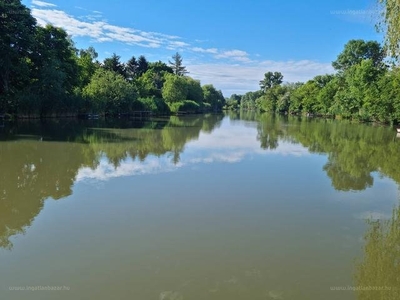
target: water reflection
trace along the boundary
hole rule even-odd
[[[12,277],[4,272],[2,279],[10,285],[31,279],[39,268],[49,282],[57,270],[63,270],[55,279],[75,288],[76,294],[65,295],[63,299],[80,298],[80,293],[103,295],[107,299],[107,284],[116,284],[122,298],[128,298],[127,285],[136,289],[133,299],[336,299],[339,294],[330,292],[329,285],[352,284],[350,275],[354,257],[360,252],[364,218],[384,219],[388,217],[396,191],[394,181],[399,182],[398,162],[399,141],[391,129],[343,122],[263,115],[259,116],[250,111],[225,117],[218,115],[176,117],[135,122],[126,120],[44,123],[23,123],[11,128],[5,128],[0,136],[0,246],[10,250],[15,242],[15,251],[1,251],[7,265],[19,268]],[[371,222],[372,228],[366,239],[365,259],[359,263],[355,285],[373,284],[374,268],[386,268],[386,273],[391,273],[389,260],[397,259],[391,247],[396,238],[390,238],[380,223]],[[69,200],[54,204],[46,198],[60,199],[69,196]],[[29,232],[22,240],[12,237],[25,230]],[[354,299],[351,294],[341,294],[341,299]],[[30,256],[37,264],[29,270]],[[395,217],[387,228],[398,226]],[[376,260],[385,262],[383,266],[376,264]],[[39,214],[34,226],[28,229]],[[116,270],[110,277],[109,270]]]
[[[358,300],[391,300],[400,299],[400,282],[399,278],[400,274],[400,207],[396,207],[393,211],[392,216],[388,219],[371,219],[368,221],[369,227],[364,237],[365,241],[364,251],[362,260],[357,263],[355,276],[355,287]]]
[[[7,248],[11,247],[9,236],[24,232],[23,228],[30,225],[33,219],[43,207],[43,201],[48,198],[58,199],[71,195],[74,181],[87,179],[104,180],[115,177],[171,171],[179,167],[198,163],[227,162],[233,163],[241,161],[249,153],[262,154],[266,151],[302,155],[309,153],[327,154],[328,160],[323,169],[329,177],[335,189],[343,191],[360,191],[372,186],[374,182],[373,172],[390,177],[399,182],[400,144],[390,128],[369,126],[329,120],[314,120],[275,116],[266,114],[260,116],[251,111],[229,114],[230,123],[241,122],[241,128],[233,132],[230,127],[210,135],[206,135],[221,125],[222,115],[197,116],[183,118],[175,117],[145,121],[113,120],[104,121],[96,120],[86,123],[79,121],[33,123],[22,123],[15,127],[2,131],[0,146],[0,189],[1,193],[0,212],[0,246]],[[197,152],[181,162],[181,156],[187,144],[199,138],[201,133],[203,138],[192,146],[190,151]],[[252,134],[252,129],[256,134],[256,139]]]
[[[217,127],[223,116],[215,115],[209,115],[205,117],[193,117],[182,119],[175,117],[166,120],[162,119],[145,122],[141,121],[111,120],[106,123],[99,121],[88,123],[83,123],[79,121],[51,122],[24,122],[3,132],[0,137],[0,207],[0,246],[11,250],[12,244],[9,238],[17,233],[24,233],[24,228],[30,225],[32,221],[40,212],[47,198],[59,199],[71,195],[73,183],[83,175],[88,169],[94,171],[98,168],[104,166],[103,157],[116,169],[127,158],[144,162],[149,155],[160,156],[170,152],[174,164],[178,163],[185,145],[189,140],[197,139],[201,130],[209,131]]]
[[[234,119],[258,120],[258,138],[263,149],[276,149],[283,142],[298,143],[307,148],[310,153],[328,154],[328,161],[324,167],[325,171],[330,178],[335,189],[343,191],[361,191],[373,185],[372,173],[376,172],[400,182],[400,173],[397,166],[400,166],[400,142],[395,138],[396,134],[391,127],[375,126],[364,124],[357,124],[345,121],[317,119],[303,119],[292,117],[265,114],[260,116],[245,112],[243,113],[233,113],[229,116]]]

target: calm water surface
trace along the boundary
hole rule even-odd
[[[400,160],[400,141],[392,128],[333,121],[273,117],[269,115],[256,116],[248,114],[194,116],[143,121],[116,120],[107,122],[98,120],[79,122],[74,120],[42,123],[26,123],[0,128],[0,299],[153,299],[157,300],[210,299],[226,300],[241,299],[398,299],[400,238],[399,218],[391,212],[399,204]],[[384,222],[392,222],[391,230],[385,230]],[[58,287],[60,291],[39,290]],[[354,292],[357,287],[365,291]]]

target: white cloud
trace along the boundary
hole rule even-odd
[[[114,178],[138,175],[153,174],[172,171],[181,165],[175,165],[168,161],[164,160],[160,158],[152,157],[147,157],[145,161],[141,162],[136,160],[128,159],[122,161],[118,167],[114,167],[104,156],[101,160],[99,165],[94,169],[89,168],[87,167],[81,168],[78,172],[76,179],[77,181],[88,180],[93,180],[106,181]]]
[[[175,171],[181,168],[189,167],[200,164],[219,163],[237,163],[245,159],[250,158],[255,155],[267,155],[300,156],[310,155],[307,149],[299,144],[295,144],[280,140],[278,148],[271,150],[265,150],[260,147],[260,142],[257,138],[257,122],[233,121],[225,118],[220,127],[215,129],[212,134],[201,132],[197,140],[192,140],[185,145],[185,150],[180,156],[180,163],[174,164],[171,160],[170,153],[158,157],[150,155],[143,161],[135,160],[128,158],[124,160],[116,167],[108,161],[106,157],[102,158],[99,165],[94,169],[86,167],[80,169],[76,177],[77,181],[93,180],[98,181],[105,181],[115,178],[129,176],[136,176],[150,174],[155,174]],[[231,125],[235,122],[239,123],[238,126]]]
[[[212,83],[217,88],[222,90],[225,96],[229,96],[233,93],[241,94],[259,89],[259,82],[267,71],[280,71],[284,76],[284,80],[289,82],[306,81],[317,75],[335,72],[329,63],[322,63],[309,60],[291,61],[284,61],[262,60],[256,54],[257,60],[252,60],[246,51],[236,49],[232,50],[220,50],[216,48],[196,47],[187,42],[183,42],[179,36],[143,31],[138,29],[113,25],[104,20],[100,20],[95,16],[84,16],[81,20],[61,10],[49,8],[55,4],[34,0],[33,4],[42,6],[42,8],[32,7],[32,14],[37,20],[39,25],[43,26],[49,23],[65,29],[72,37],[88,37],[94,42],[118,42],[129,45],[135,45],[150,48],[161,48],[173,51],[189,50],[193,53],[207,54],[211,62],[201,64],[192,63],[185,57],[186,66],[192,77],[201,80],[202,84]],[[219,63],[212,63],[213,59],[224,60]]]
[[[213,84],[217,89],[221,89],[224,93],[224,96],[229,96],[234,93],[239,94],[243,94],[249,91],[254,91],[259,89],[259,81],[263,79],[265,73],[269,71],[278,71],[282,73],[284,77],[284,81],[291,82],[304,82],[318,75],[335,72],[330,63],[324,63],[308,60],[300,61],[265,61],[258,63],[241,65],[209,63],[205,64],[196,64],[186,65],[191,76],[201,81],[202,84]]]
[[[199,47],[195,47],[191,48],[192,51],[201,53],[205,53],[216,54],[218,53],[218,49],[214,48],[209,48],[207,49]]]
[[[123,27],[112,25],[104,21],[88,20],[82,21],[60,10],[50,9],[44,9],[32,8],[32,15],[36,18],[39,25],[44,26],[49,23],[55,26],[64,28],[70,36],[77,37],[82,36],[91,38],[97,42],[109,42],[113,41],[125,43],[131,45],[136,45],[144,47],[158,48],[164,45],[188,46],[187,43],[176,41],[180,37],[151,32],[147,32],[131,28]]]
[[[236,61],[245,62],[250,62],[249,54],[247,52],[240,50],[228,50],[230,51],[225,51],[215,55],[215,58],[221,59],[222,58],[231,59]]]
[[[190,46],[189,44],[181,41],[171,41],[170,43],[169,41],[169,46],[172,47],[176,47],[181,48],[185,47]]]
[[[34,5],[42,7],[56,7],[57,5],[50,3],[36,0],[32,0],[32,5]]]

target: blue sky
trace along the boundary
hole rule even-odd
[[[305,81],[319,74],[332,73],[331,63],[342,50],[345,43],[352,39],[376,40],[381,42],[383,38],[381,34],[376,33],[374,26],[379,14],[375,0],[327,0],[323,1],[307,0],[254,0],[250,1],[206,0],[199,1],[183,0],[144,0],[140,1],[70,0],[66,1],[58,0],[41,1],[33,0],[23,0],[22,3],[29,7],[40,25],[48,23],[62,27],[71,35],[78,48],[94,47],[99,54],[100,61],[114,53],[121,56],[121,61],[127,61],[130,57],[144,55],[150,61],[168,61],[174,53],[179,52],[192,77],[201,80],[202,84],[212,83],[217,88],[222,90],[225,96],[257,90],[264,73],[270,71],[281,71],[285,80],[290,82]]]

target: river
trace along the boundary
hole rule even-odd
[[[140,120],[66,120],[38,122],[22,122],[0,128],[0,299],[152,299],[159,300],[212,299],[225,300],[242,299],[333,300],[398,299],[400,290],[398,272],[400,235],[399,218],[391,211],[399,205],[400,159],[400,139],[393,128],[331,120],[274,116],[243,112],[224,115],[201,115]]]

